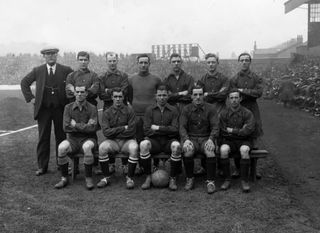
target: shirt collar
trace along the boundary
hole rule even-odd
[[[78,108],[80,109],[80,105],[75,101],[72,106],[72,108],[74,111],[77,107]],[[83,108],[87,110],[88,108],[87,102],[86,100],[82,106]]]
[[[52,68],[53,74],[55,74],[56,68],[56,63],[52,66],[51,67],[48,63],[47,65],[46,63],[47,69],[48,74],[50,74],[50,68]]]
[[[90,70],[88,68],[84,70],[80,69],[78,69],[78,72],[81,73],[90,73]]]
[[[122,112],[123,114],[125,106],[124,104],[120,104],[122,105],[120,107],[116,107],[113,105],[110,107],[113,113],[116,113],[118,111]]]
[[[252,77],[252,73],[250,69],[246,70],[248,71],[240,71],[239,74],[241,76],[246,76],[250,78]]]
[[[139,72],[141,71],[138,72],[139,76],[144,77],[148,76],[150,73],[149,71],[145,72]]]
[[[179,79],[184,73],[184,71],[181,69],[178,75]],[[171,77],[171,76],[176,77],[177,76],[176,73],[172,72],[168,75]]]
[[[106,72],[107,77],[108,76],[113,74],[120,75],[120,71],[118,70],[112,71],[108,69]]]
[[[207,77],[209,78],[213,77],[211,78],[217,78],[218,77],[218,73],[216,69],[214,72],[214,73],[207,72]]]
[[[193,103],[192,104],[192,111],[198,110],[199,109],[204,110],[204,103],[199,105],[197,105]]]
[[[160,110],[160,108],[157,103],[154,103],[152,106],[153,109],[159,108]],[[171,109],[168,103],[166,103],[165,107],[164,105],[164,110],[166,108],[171,111]]]
[[[234,109],[229,106],[230,107],[228,107],[230,112],[232,113],[239,112],[241,108],[241,104],[240,107],[239,105],[237,109]]]

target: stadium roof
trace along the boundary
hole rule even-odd
[[[287,13],[302,5],[303,4],[310,2],[312,0],[290,0],[284,3],[285,7],[285,13]]]

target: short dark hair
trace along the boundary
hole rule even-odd
[[[182,58],[180,54],[176,53],[172,53],[170,56],[170,63],[172,59],[172,58],[177,57],[179,57],[182,61]]]
[[[107,54],[105,56],[107,60],[107,56],[110,55],[115,56],[118,61],[118,54],[114,52],[109,51],[105,53]]]
[[[147,55],[149,54],[144,54],[146,53],[142,54],[139,54],[137,57],[137,62],[139,62],[139,59],[145,57],[147,57],[148,59],[149,64],[150,62],[150,57]]]
[[[231,93],[235,93],[235,92],[239,93],[240,98],[242,95],[238,88],[231,88],[228,92],[228,98]]]
[[[246,52],[241,53],[238,57],[238,63],[240,61],[240,57],[245,55],[249,56],[250,61],[250,63],[252,59],[250,54]]]
[[[114,92],[122,92],[123,95],[123,92],[121,88],[119,87],[116,87],[112,88],[112,89],[111,93],[112,91],[112,96]]]
[[[157,87],[157,91],[167,91],[168,93],[168,87],[166,85],[162,84]]]
[[[209,53],[205,55],[205,60],[206,60],[211,57],[214,57],[219,65],[219,58],[216,54],[212,53]]]
[[[202,89],[204,92],[204,87],[202,85],[196,84],[192,87],[191,92],[192,94],[193,92],[193,90],[196,89]]]
[[[80,51],[79,53],[78,51],[77,57],[77,61],[81,55],[82,56],[88,58],[88,60],[90,60],[90,56],[88,52],[84,51]]]

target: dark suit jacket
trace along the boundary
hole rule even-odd
[[[35,98],[34,117],[35,121],[37,119],[40,108],[43,100],[43,96],[47,74],[47,68],[45,63],[42,66],[36,67],[28,74],[21,80],[21,90],[25,98],[26,102],[30,102],[34,98]],[[61,106],[65,106],[67,104],[67,100],[65,90],[65,84],[67,75],[73,71],[70,67],[66,66],[56,63],[55,78],[57,79],[58,87],[58,96]],[[36,84],[36,89],[35,96],[33,94],[30,87],[34,81]]]

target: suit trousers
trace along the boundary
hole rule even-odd
[[[56,144],[55,143],[56,157],[56,162],[57,164],[58,152],[58,146],[62,141],[66,139],[66,135],[63,129],[63,113],[64,109],[62,106],[56,107],[46,107],[42,106],[39,111],[38,118],[37,117],[38,125],[38,130],[39,138],[37,148],[37,153],[38,169],[42,168],[45,171],[47,171],[50,157],[50,143],[51,133],[52,121],[54,125],[55,140]]]

